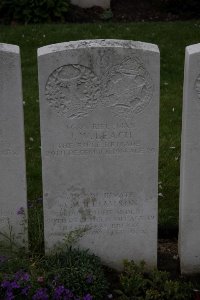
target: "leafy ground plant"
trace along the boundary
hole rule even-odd
[[[57,277],[56,277],[60,284],[66,286],[80,297],[82,297],[86,292],[94,297],[94,299],[104,299],[108,286],[107,282],[105,278],[100,259],[97,256],[88,254],[88,251],[69,248],[64,252],[55,254],[51,256],[47,256],[42,262],[41,268],[42,266],[46,272],[46,276],[50,282],[53,278],[55,280],[54,276],[57,274]]]
[[[124,270],[120,277],[120,290],[115,291],[118,295],[120,300],[172,300],[190,300],[194,299],[193,287],[192,283],[180,280],[170,280],[170,274],[164,271],[160,271],[156,269],[150,272],[146,272],[146,267],[144,262],[142,262],[138,265],[131,261],[124,261]]]
[[[18,256],[11,257],[0,256],[0,299],[11,300],[16,299],[49,300],[47,299],[58,300],[84,300],[105,299],[108,285],[99,259],[95,256],[90,254],[86,251],[75,250],[69,247],[65,252],[55,254],[40,258],[30,258],[27,256],[18,254]]]
[[[43,0],[39,1],[35,0],[1,0],[0,5],[0,14],[8,23],[13,22],[21,22],[26,24],[29,23],[37,23],[51,21],[62,21],[65,15],[68,10],[70,5],[68,0]]]

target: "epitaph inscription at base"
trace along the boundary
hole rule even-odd
[[[111,40],[93,40],[67,43],[47,46],[38,50],[40,98],[43,176],[44,204],[45,246],[47,252],[64,239],[65,235],[74,230],[86,230],[78,245],[90,250],[101,257],[104,262],[113,267],[121,268],[123,259],[145,260],[150,267],[155,266],[157,258],[157,184],[158,162],[158,131],[159,109],[159,51],[157,46],[138,42]]]
[[[21,71],[19,48],[18,46],[4,44],[0,44],[0,234],[0,242],[4,244],[11,238],[11,242],[20,246],[24,246],[27,241],[27,232],[25,228],[25,224],[27,216],[27,207],[25,169],[25,155],[24,134],[23,113],[22,94]]]

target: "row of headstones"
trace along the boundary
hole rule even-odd
[[[159,71],[160,61],[158,46],[139,42],[112,40],[94,40],[73,42],[52,45],[40,48],[38,52],[41,128],[45,246],[47,253],[63,239],[65,234],[75,230],[85,230],[84,234],[79,243],[79,247],[88,248],[110,266],[120,269],[123,259],[145,260],[150,268],[157,264],[157,224],[158,146],[159,116]],[[0,201],[1,205],[0,218],[0,234],[13,232],[18,243],[27,238],[22,232],[22,217],[27,214],[24,135],[20,56],[18,47],[13,45],[0,44]],[[200,187],[198,181],[200,177],[200,102],[200,44],[186,47],[182,144],[180,203],[179,250],[182,273],[200,273]]]

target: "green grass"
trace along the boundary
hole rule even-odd
[[[160,117],[160,148],[159,177],[160,187],[159,191],[163,196],[159,197],[159,224],[160,228],[177,228],[178,224],[179,171],[180,157],[180,148],[182,97],[184,58],[185,47],[191,44],[198,43],[200,39],[200,21],[192,21],[188,22],[129,23],[68,24],[56,25],[0,26],[0,42],[20,45],[22,58],[23,88],[25,105],[26,143],[28,186],[28,198],[33,201],[42,195],[41,172],[40,147],[39,118],[38,88],[37,81],[37,48],[45,45],[73,40],[105,38],[138,40],[158,44],[161,54],[161,94]]]

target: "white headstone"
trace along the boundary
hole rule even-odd
[[[110,8],[110,0],[71,0],[71,3],[80,7],[86,8],[95,7],[93,6],[98,6],[103,8],[106,9]]]
[[[200,273],[200,186],[199,182],[200,174],[200,142],[199,138],[200,134],[200,43],[186,48],[185,61],[184,87],[183,104],[183,119],[182,130],[181,163],[180,190],[179,237],[179,253],[182,273]]]
[[[22,94],[21,71],[20,55],[18,46],[4,44],[0,44],[0,241],[4,244],[7,240],[6,236],[12,235],[12,242],[13,242],[23,247],[25,241],[27,241],[27,232],[25,232],[24,222],[27,215],[27,206],[25,170],[25,154],[24,135],[23,112]]]
[[[38,50],[41,120],[44,205],[44,218],[45,244],[47,252],[55,246],[68,232],[84,227],[88,230],[81,239],[79,245],[84,248],[88,248],[97,255],[101,257],[104,262],[113,267],[121,268],[123,259],[145,260],[150,267],[155,266],[157,259],[157,193],[158,159],[159,101],[159,51],[157,46],[139,42],[112,40],[96,40],[92,41],[80,41],[46,46]]]

